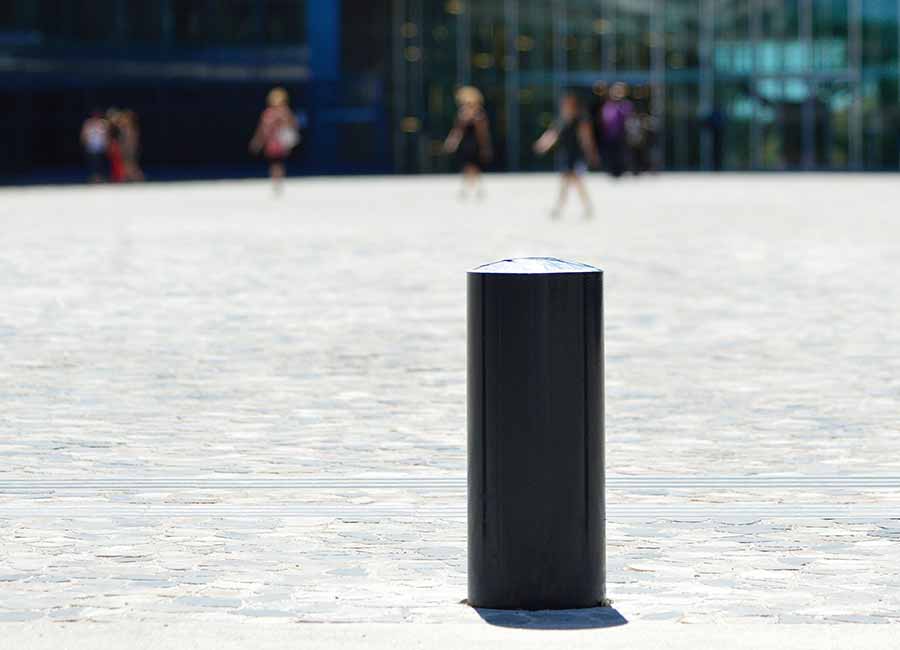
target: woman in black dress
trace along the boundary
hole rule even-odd
[[[456,93],[458,108],[456,120],[444,144],[444,149],[449,153],[456,153],[461,165],[463,177],[463,185],[460,192],[461,198],[465,199],[469,188],[473,190],[478,198],[482,198],[484,193],[481,181],[481,173],[492,157],[491,140],[488,119],[484,109],[482,93],[476,88],[469,86],[463,86]]]
[[[587,218],[592,217],[592,207],[590,199],[581,177],[587,169],[589,163],[595,166],[600,162],[590,120],[583,112],[577,97],[569,92],[560,99],[560,117],[551,125],[534,145],[535,152],[542,155],[555,148],[559,151],[560,165],[562,180],[558,201],[551,213],[552,218],[558,218],[566,202],[569,186],[574,185],[582,200]]]

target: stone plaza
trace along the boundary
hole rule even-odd
[[[455,177],[292,179],[280,199],[261,181],[0,190],[0,621],[20,622],[19,632],[115,622],[257,624],[261,618],[296,623],[433,624],[598,628],[612,621],[604,609],[559,614],[477,613],[466,605],[465,444],[466,432],[466,270],[484,262],[522,255],[549,255],[599,266],[605,278],[608,595],[627,628],[656,622],[706,625],[900,623],[900,219],[900,185],[893,175],[663,175],[620,180],[589,177],[596,216],[583,219],[574,196],[561,220],[548,218],[558,181],[550,175],[488,176],[483,201],[460,201]]]

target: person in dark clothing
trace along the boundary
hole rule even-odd
[[[581,177],[587,169],[589,163],[595,166],[599,161],[590,120],[583,112],[580,103],[574,94],[568,93],[563,96],[560,103],[560,116],[542,135],[534,145],[535,152],[542,155],[553,149],[558,150],[561,175],[561,185],[558,200],[551,213],[552,218],[559,217],[566,202],[569,186],[574,185],[582,201],[586,217],[591,217],[593,212],[589,195]]]
[[[709,130],[712,139],[713,159],[713,171],[720,171],[723,169],[724,159],[724,140],[723,136],[725,128],[726,116],[719,106],[713,106],[712,110],[702,121],[702,126]]]
[[[636,173],[641,172],[653,172],[657,171],[656,151],[659,135],[659,120],[654,116],[647,113],[643,113],[639,116],[641,127],[641,139],[640,144],[635,151],[635,157]]]
[[[456,154],[460,162],[463,176],[463,184],[459,196],[465,200],[468,188],[472,188],[479,199],[485,194],[481,182],[481,173],[492,157],[491,137],[487,115],[483,107],[483,94],[477,89],[470,86],[463,86],[456,92],[456,100],[459,107],[455,123],[444,144],[445,152]]]
[[[608,98],[608,87],[606,82],[601,79],[594,83],[592,88],[593,100],[589,109],[594,139],[598,152],[600,162],[599,166],[605,165],[604,139],[602,125],[602,110],[604,105]]]
[[[122,141],[122,131],[120,127],[121,121],[121,111],[117,108],[111,108],[107,111],[106,120],[109,126],[108,131],[108,145],[106,151],[109,162],[109,168],[110,172],[109,177],[110,181],[117,183],[125,181],[126,177],[121,145]]]

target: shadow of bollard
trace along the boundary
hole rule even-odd
[[[505,610],[481,608],[473,608],[480,617],[488,624],[499,627],[529,629],[562,630],[597,629],[625,626],[629,621],[614,607],[594,607],[581,609],[528,611],[524,610]]]

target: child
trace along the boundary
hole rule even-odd
[[[456,100],[459,107],[455,123],[446,140],[444,146],[445,152],[457,154],[462,166],[463,184],[460,193],[461,198],[466,198],[467,187],[471,187],[479,198],[483,198],[483,189],[481,185],[481,173],[485,165],[490,162],[492,155],[491,140],[487,116],[484,110],[482,92],[471,86],[463,86],[456,92]]]
[[[534,145],[534,151],[541,156],[557,146],[560,156],[562,180],[558,202],[551,212],[551,218],[558,218],[566,202],[569,186],[574,185],[583,203],[586,218],[592,217],[592,205],[585,186],[581,177],[586,170],[588,161],[594,165],[600,163],[590,121],[583,113],[577,97],[571,93],[567,93],[560,99],[560,116],[547,130]]]
[[[283,180],[285,176],[285,160],[295,146],[299,143],[298,120],[289,107],[288,94],[284,88],[278,87],[270,91],[267,97],[268,106],[261,115],[257,129],[250,143],[250,151],[256,154],[262,152],[268,160],[270,176],[273,181],[273,188],[276,195],[281,193]]]

